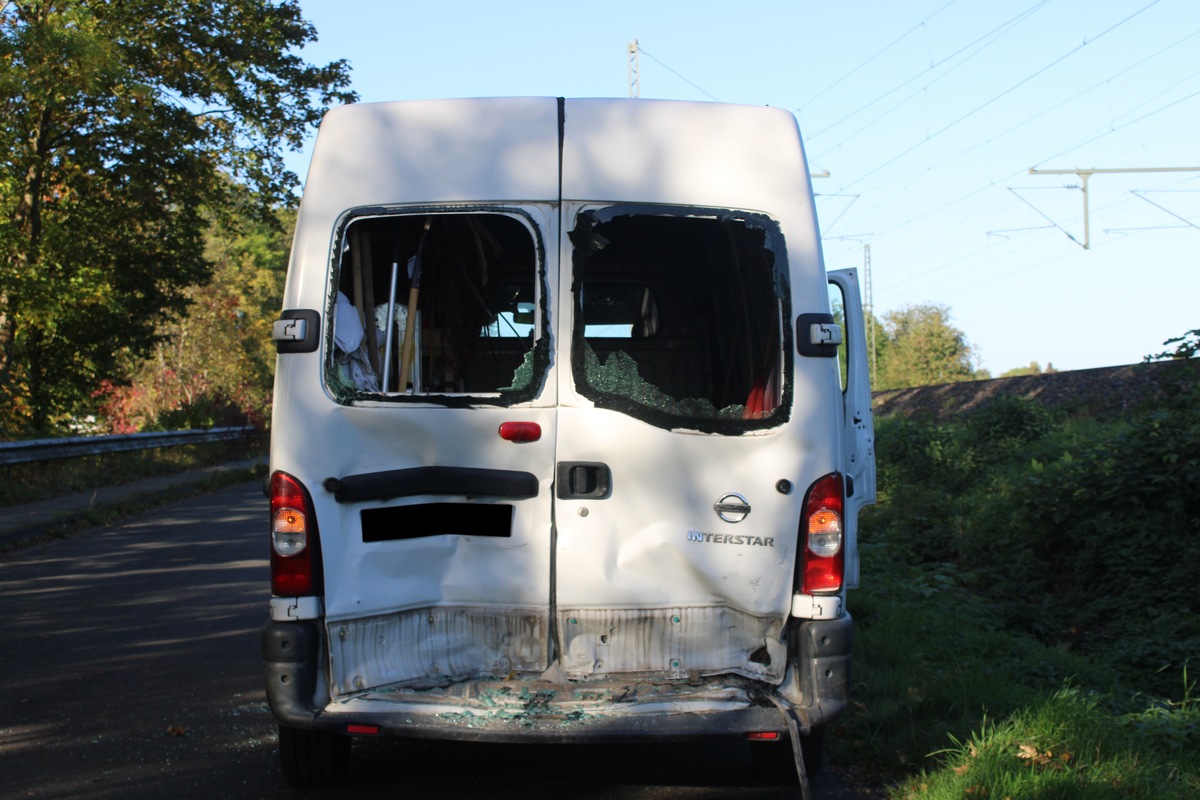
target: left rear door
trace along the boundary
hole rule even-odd
[[[329,415],[325,441],[333,444],[316,458],[319,513],[327,590],[326,601],[332,692],[335,697],[401,682],[431,682],[544,670],[549,662],[551,499],[556,431],[556,388],[549,330],[550,268],[544,255],[557,249],[557,209],[548,203],[466,208],[448,206],[368,211],[352,216],[341,226],[332,334],[324,379],[337,410]]]

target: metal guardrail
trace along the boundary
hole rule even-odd
[[[0,466],[15,464],[166,447],[191,444],[198,444],[232,440],[249,437],[259,431],[252,426],[94,436],[71,437],[0,443]]]

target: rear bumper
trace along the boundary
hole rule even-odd
[[[793,630],[788,678],[780,687],[732,675],[687,682],[646,680],[572,681],[551,682],[543,679],[475,680],[437,689],[397,689],[367,693],[329,703],[320,666],[320,630],[315,622],[268,622],[263,630],[264,677],[269,705],[281,725],[353,734],[468,741],[560,743],[739,737],[749,732],[775,731],[786,737],[790,712],[804,734],[832,719],[848,705],[851,619],[800,622]]]

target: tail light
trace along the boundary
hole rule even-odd
[[[799,533],[803,542],[802,571],[800,578],[800,592],[807,594],[834,593],[840,591],[843,585],[845,557],[844,548],[844,489],[843,476],[839,473],[833,473],[818,480],[811,486],[807,495]]]
[[[276,472],[271,476],[271,586],[273,594],[279,596],[297,596],[318,594],[319,581],[319,561],[317,531],[311,503],[303,486],[294,478],[284,473]]]

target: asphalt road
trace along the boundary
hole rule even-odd
[[[268,602],[264,499],[256,482],[192,498],[109,527],[13,551],[0,564],[0,792],[3,798],[69,798],[73,800],[239,800],[377,798],[586,799],[593,800],[797,797],[795,788],[758,785],[745,744],[718,743],[684,747],[504,746],[356,741],[353,783],[336,789],[292,790],[283,785],[276,765],[275,726],[263,699],[258,639]],[[843,772],[825,771],[812,786],[815,800],[881,795],[855,793]]]

